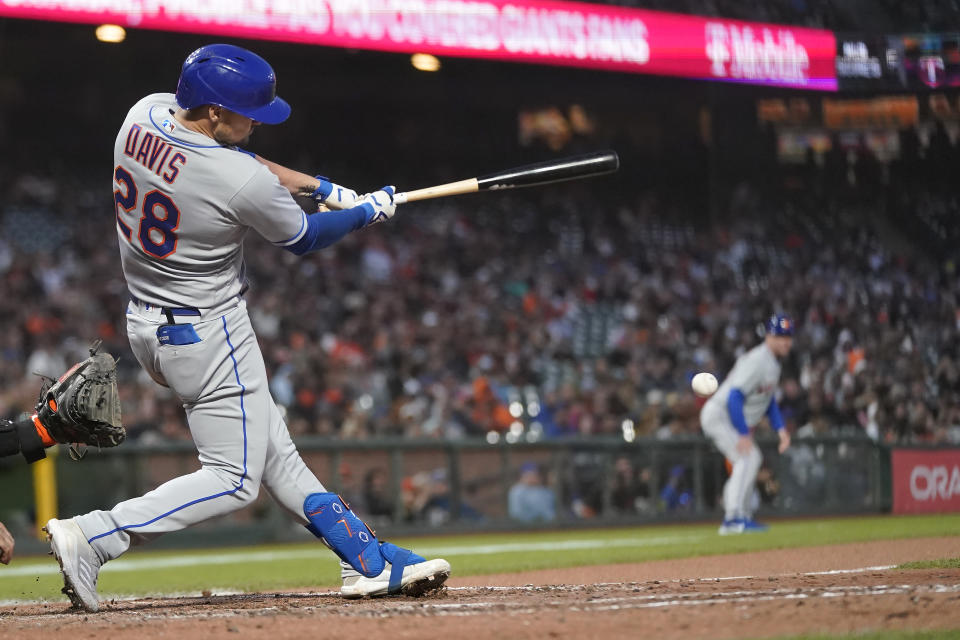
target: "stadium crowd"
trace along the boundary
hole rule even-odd
[[[960,441],[960,306],[954,260],[900,234],[862,197],[848,202],[838,195],[770,194],[746,183],[731,191],[727,203],[709,219],[674,196],[650,191],[631,197],[611,187],[630,185],[609,179],[600,189],[574,186],[407,205],[389,226],[351,235],[339,245],[300,259],[250,236],[245,250],[252,286],[247,296],[271,378],[271,388],[293,433],[364,439],[388,435],[429,438],[502,437],[546,438],[594,434],[671,438],[699,435],[698,406],[687,381],[701,369],[724,375],[737,355],[758,341],[757,327],[773,308],[795,314],[799,328],[794,350],[784,369],[781,404],[790,429],[801,435],[842,432],[901,442]],[[98,336],[120,358],[124,420],[133,439],[152,441],[189,438],[180,406],[142,372],[129,351],[122,317],[127,294],[120,269],[102,193],[85,182],[22,174],[6,183],[0,218],[0,296],[8,302],[0,310],[0,413],[12,415],[31,406],[39,383],[31,373],[58,374]],[[956,216],[956,201],[923,191],[912,203],[918,221]]]

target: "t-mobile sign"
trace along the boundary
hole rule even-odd
[[[93,23],[110,22],[134,27],[398,52],[426,52],[442,55],[498,59],[755,84],[836,91],[835,38],[830,31],[705,18],[584,3],[526,0],[7,0],[0,0],[0,16]]]

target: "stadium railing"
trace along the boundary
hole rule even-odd
[[[310,438],[297,440],[304,459],[329,490],[338,492],[381,533],[388,535],[533,528],[571,528],[632,524],[715,520],[721,516],[720,496],[726,475],[724,459],[705,438],[669,439],[586,438],[491,444],[484,441],[412,441],[406,440],[344,441]],[[756,497],[761,517],[878,513],[890,510],[889,450],[867,438],[823,437],[797,440],[784,456],[776,453],[776,440],[759,440],[765,459]],[[91,452],[80,464],[57,456],[59,507],[62,517],[110,506],[148,491],[168,479],[200,468],[191,442],[161,444],[128,443],[117,449]],[[253,507],[162,539],[162,546],[296,540],[307,536],[263,490]],[[27,520],[31,509],[29,477],[23,465],[11,465],[0,471],[8,497],[0,517],[14,522]],[[554,504],[537,511],[542,517],[527,520],[529,512],[509,513],[510,492],[524,471],[536,499]]]

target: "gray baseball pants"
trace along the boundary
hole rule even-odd
[[[746,456],[738,451],[737,444],[740,434],[733,425],[725,409],[708,402],[702,409],[700,415],[702,430],[714,443],[732,465],[732,471],[724,486],[723,497],[725,520],[732,520],[742,518],[751,518],[753,513],[753,491],[762,462],[762,454],[754,442],[749,452]]]
[[[103,562],[119,557],[131,546],[239,509],[256,499],[261,485],[301,524],[307,524],[302,505],[309,494],[326,490],[304,463],[270,394],[264,361],[246,310],[246,302],[241,299],[228,308],[203,316],[174,317],[177,324],[191,323],[199,340],[191,344],[160,344],[158,329],[169,322],[161,308],[133,300],[127,308],[127,331],[135,357],[155,381],[170,388],[181,398],[202,468],[196,472],[170,480],[144,495],[122,502],[109,511],[96,511],[74,518]]]

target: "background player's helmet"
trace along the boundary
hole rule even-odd
[[[237,46],[226,44],[212,44],[199,48],[188,56],[183,65],[176,93],[176,101],[184,110],[208,104],[217,105],[266,124],[278,124],[287,119],[291,110],[287,102],[276,96],[276,76],[271,66],[257,54]]]
[[[768,335],[787,336],[793,336],[794,332],[794,324],[792,320],[788,315],[780,314],[773,314],[768,320],[766,324],[766,332]]]

